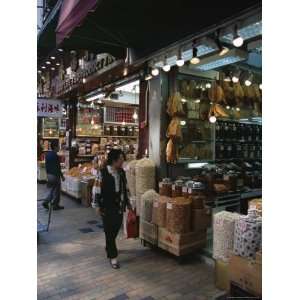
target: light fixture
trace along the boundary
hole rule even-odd
[[[167,62],[167,57],[165,57],[165,59],[164,64],[162,68],[165,72],[169,72],[171,68],[171,67]]]
[[[152,79],[152,75],[151,74],[147,74],[146,73],[145,78],[146,81]]]
[[[252,84],[253,78],[253,74],[250,72],[249,72],[244,82],[246,86],[250,86]]]
[[[222,56],[228,53],[229,52],[229,48],[221,44],[220,39],[220,30],[219,30],[215,32],[215,42],[219,50],[219,56]]]
[[[50,61],[46,61],[46,64],[50,65],[52,63]]]
[[[65,51],[61,48],[56,49],[60,52],[61,52]]]
[[[53,67],[51,67],[51,70],[54,71],[56,69]]]
[[[93,124],[95,123],[93,117],[91,120],[91,125],[95,125]]]
[[[155,68],[152,68],[151,73],[154,77],[155,76],[159,75],[159,69],[157,67],[153,67]]]
[[[42,69],[46,69],[46,67],[45,66],[41,66]]]
[[[52,129],[49,130],[49,135],[52,135],[53,131],[52,133]]]
[[[132,117],[133,117],[134,120],[137,120],[138,118],[138,116],[136,110],[135,110]]]
[[[229,48],[225,46],[221,46],[221,49],[219,53],[219,56],[222,56],[228,53],[229,52]]]
[[[53,60],[55,60],[55,56],[53,56],[49,57]]]
[[[38,70],[38,73],[41,74],[43,72],[40,70]]]
[[[228,111],[230,108],[230,106],[227,105],[226,108]]]
[[[83,78],[82,81],[84,83],[86,83],[86,78]]]
[[[180,123],[180,125],[184,126],[185,124],[186,126],[186,121],[185,120],[181,120]]]
[[[210,87],[211,89],[211,83],[206,83],[205,87],[209,89]]]
[[[263,83],[259,84],[259,89],[262,90],[262,84]]]
[[[180,49],[179,49],[177,58],[176,63],[176,64],[178,67],[182,67],[183,66],[185,62],[183,58],[182,59],[182,54]]]
[[[123,71],[123,76],[127,76],[128,74],[128,69],[126,66]]]
[[[122,121],[122,122],[123,127],[124,126],[126,125],[125,120]]]
[[[228,75],[226,75],[224,79],[225,82],[231,82],[231,77]]]
[[[233,41],[232,41],[234,46],[237,47],[241,47],[243,45],[244,41],[242,37],[238,34],[237,25],[235,25],[234,30]]]
[[[233,72],[232,81],[234,83],[238,83],[239,82],[239,78],[241,73],[241,71],[237,69]]]
[[[60,66],[60,63],[56,63],[56,66]]]
[[[197,56],[197,48],[195,47],[193,47],[193,56],[190,61],[191,64],[196,64],[200,63],[200,60]]]
[[[182,97],[181,102],[186,103],[187,101],[184,97],[183,99]]]
[[[239,82],[239,78],[238,77],[234,75],[232,78],[232,82],[234,83],[238,83]]]
[[[196,99],[195,102],[196,103],[200,103],[202,101],[200,99]]]
[[[217,118],[213,115],[209,117],[209,122],[211,123],[215,123],[217,120]]]
[[[236,111],[240,111],[240,108],[238,107],[236,107]]]

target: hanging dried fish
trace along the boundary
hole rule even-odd
[[[243,89],[240,84],[239,82],[233,84],[234,94],[237,104],[240,105],[242,102],[244,97],[244,93]]]
[[[167,142],[166,153],[166,160],[168,163],[172,163],[175,164],[177,162],[178,158],[178,151],[176,146],[172,139],[169,139],[168,144]]]
[[[168,127],[166,135],[169,138],[177,138],[181,139],[182,137],[182,135],[180,123],[180,119],[177,117],[173,117]]]

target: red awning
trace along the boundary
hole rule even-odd
[[[59,45],[65,38],[69,36],[73,29],[79,25],[84,19],[90,11],[94,10],[98,1],[96,0],[64,0],[61,9],[58,24],[56,30],[56,44]]]

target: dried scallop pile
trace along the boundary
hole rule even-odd
[[[262,221],[261,217],[260,217],[255,209],[251,211],[256,213],[253,215],[249,213],[247,216],[240,216],[238,220],[237,220],[235,224],[234,243],[234,254],[239,256],[251,258],[255,258],[256,252],[260,250],[261,241]]]
[[[213,218],[213,258],[222,260],[227,262],[232,253],[234,244],[234,236],[235,224],[239,217],[239,214],[225,211],[220,212],[215,214]]]
[[[166,223],[166,227],[170,232],[177,233],[186,233],[191,231],[191,200],[183,197],[175,197],[177,198],[170,199],[167,204]]]
[[[133,160],[129,162],[126,169],[126,176],[129,190],[130,194],[130,196],[136,196],[136,175],[135,168],[138,161],[137,160]]]
[[[167,202],[171,200],[171,198],[164,196],[159,196],[159,199],[154,200],[153,204],[152,215],[152,223],[153,223],[161,227],[165,227],[166,221],[166,208]]]
[[[141,218],[146,221],[150,223],[152,222],[152,217],[153,203],[154,201],[159,199],[159,194],[157,193],[152,189],[144,193],[141,198]]]

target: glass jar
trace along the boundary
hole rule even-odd
[[[182,188],[182,196],[187,198],[189,196],[188,191],[189,188],[193,186],[194,181],[190,180],[188,181],[186,181]]]
[[[205,189],[205,187],[203,183],[199,182],[193,182],[193,185],[192,186],[188,188],[188,196],[192,196],[203,195],[203,193]]]
[[[172,197],[181,197],[182,195],[182,189],[184,184],[183,180],[176,180],[174,184],[172,186]]]
[[[170,178],[163,178],[163,179],[159,184],[159,194],[163,196],[172,197],[172,182]]]

